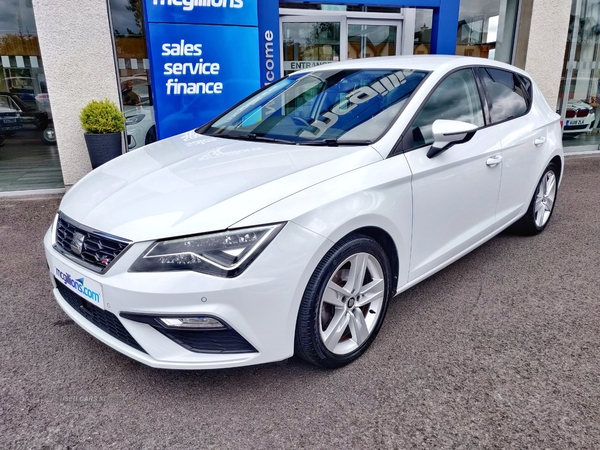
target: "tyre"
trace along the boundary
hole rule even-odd
[[[156,134],[156,130],[155,126],[152,126],[148,131],[145,138],[145,145],[152,144],[150,143],[156,142],[157,139]]]
[[[339,241],[324,257],[315,270],[307,286],[300,306],[296,328],[295,339],[296,354],[309,362],[324,368],[336,368],[341,367],[357,359],[369,346],[375,338],[385,317],[391,292],[391,272],[389,260],[380,245],[369,237],[358,234],[352,234]]]
[[[42,139],[42,142],[48,144],[55,144],[56,142],[56,135],[55,133],[54,128],[51,127],[47,128],[43,131]]]
[[[535,235],[541,233],[546,227],[551,217],[557,197],[558,174],[558,170],[554,164],[550,163],[545,170],[538,184],[526,214],[513,225],[513,231],[523,235]]]

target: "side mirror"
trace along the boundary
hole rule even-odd
[[[437,119],[432,125],[432,131],[434,139],[434,142],[427,154],[427,158],[433,158],[456,144],[468,142],[473,136],[477,130],[479,126],[460,121]]]

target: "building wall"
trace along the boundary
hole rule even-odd
[[[552,108],[556,106],[558,97],[565,52],[571,7],[571,0],[533,0],[525,64],[525,70],[529,72],[539,86],[547,101]],[[521,40],[521,35],[517,39]]]
[[[119,105],[119,90],[116,74],[111,31],[106,0],[88,0],[84,2],[67,2],[63,0],[33,0],[33,6],[51,106],[65,185],[72,185],[92,169],[79,120],[79,112],[91,100],[108,98]]]

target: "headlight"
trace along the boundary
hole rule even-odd
[[[156,242],[134,262],[128,271],[135,272],[179,271],[188,270],[223,277],[234,277],[242,273],[248,266],[261,252],[282,228],[284,224],[271,225],[175,239]]]
[[[140,122],[145,118],[145,114],[140,114],[138,115],[137,115],[126,117],[125,125],[132,125],[136,124]]]

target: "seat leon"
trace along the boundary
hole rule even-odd
[[[202,127],[146,146],[107,163],[87,175],[67,192],[44,242],[56,301],[81,328],[120,352],[152,367],[182,369],[224,368],[278,361],[297,355],[321,367],[336,368],[354,361],[369,347],[382,327],[390,299],[471,251],[509,226],[529,236],[544,231],[552,215],[563,166],[560,119],[527,73],[504,63],[463,57],[411,56],[340,62],[297,72],[260,90]]]

